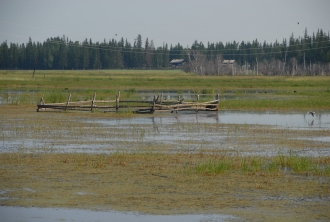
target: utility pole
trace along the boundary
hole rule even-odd
[[[257,76],[258,74],[258,59],[256,57],[257,70]]]
[[[245,60],[245,73],[247,76],[247,62]]]
[[[32,77],[34,77],[36,66],[38,62],[38,59],[36,58],[34,66],[34,69]]]

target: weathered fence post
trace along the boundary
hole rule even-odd
[[[199,95],[197,95],[196,102],[196,112],[198,112],[198,105],[199,99]]]
[[[71,95],[70,93],[68,96],[68,99],[64,110],[66,111],[70,101]]]
[[[43,97],[41,97],[39,104],[40,105],[45,105],[45,103]],[[39,106],[37,109],[37,112],[39,112]],[[45,110],[47,109],[45,108],[41,108]]]
[[[151,110],[150,113],[153,114],[155,110],[156,97],[154,94],[153,101],[153,105]]]
[[[118,91],[118,95],[116,95],[116,112],[118,112],[119,106],[120,95],[120,91]]]
[[[95,91],[92,99],[91,112],[93,109],[93,108],[95,105],[96,92]]]
[[[178,109],[180,102],[180,94],[178,97],[178,101],[176,109],[176,113],[178,113]]]
[[[153,100],[144,101],[136,100],[122,100],[123,104],[122,103],[121,108],[131,108],[128,103],[133,103],[134,107],[132,107],[137,109],[136,113],[153,113],[157,110],[158,111],[171,111],[171,113],[181,111],[194,111],[199,112],[199,110],[208,111],[217,111],[220,101],[220,97],[218,92],[215,96],[215,100],[207,102],[203,102],[199,103],[199,95],[195,93],[196,100],[183,102],[184,98],[178,95],[178,100],[167,100],[163,100],[164,93],[153,96]],[[71,100],[71,94],[69,94],[66,102],[57,103],[51,104],[45,104],[43,97],[40,99],[40,103],[38,103],[37,112],[48,109],[60,109],[65,111],[70,109],[81,110],[91,109],[91,113],[95,109],[110,109],[110,111],[115,111],[112,109],[116,109],[116,112],[119,112],[120,92],[119,90],[116,96],[116,100],[102,101],[104,100],[96,100],[96,92],[94,92],[92,100],[75,102]],[[110,105],[101,105],[104,103],[110,103]],[[114,106],[114,102],[117,104]]]
[[[162,91],[160,98],[160,107],[159,109],[162,110],[163,107],[161,105],[162,105],[163,93]]]

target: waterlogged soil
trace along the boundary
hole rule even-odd
[[[303,112],[282,113],[225,111],[200,113],[168,113],[149,115],[126,116],[125,114],[78,112],[36,112],[36,106],[0,106],[0,152],[63,152],[96,153],[139,152],[174,153],[189,153],[210,152],[222,150],[229,154],[269,156],[275,156],[281,153],[288,153],[306,156],[330,156],[330,113],[324,112],[317,112],[314,117]]]
[[[196,164],[225,156],[263,156],[271,157],[280,154],[329,158],[329,121],[327,112],[312,118],[304,113],[294,113],[302,120],[297,124],[267,124],[250,122],[234,123],[227,123],[220,114],[175,114],[171,116],[141,116],[137,117],[104,113],[45,112],[36,113],[35,107],[11,106],[0,106],[0,179],[0,205],[7,206],[64,208],[74,208],[106,211],[111,210],[161,215],[190,214],[222,214],[236,216],[227,220],[268,221],[330,221],[330,178],[328,174],[322,175],[311,173],[293,173],[289,171],[261,172],[244,172],[232,170],[217,174],[199,173],[193,170]]]
[[[301,221],[326,220],[330,219],[330,177],[323,176],[277,173],[254,173],[230,172],[222,174],[200,174],[191,170],[195,164],[211,157],[200,154],[130,154],[105,155],[79,154],[16,154],[0,154],[1,172],[1,185],[0,201],[1,205],[30,207],[73,208],[140,212],[147,214],[227,214],[255,221],[276,220]]]

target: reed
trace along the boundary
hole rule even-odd
[[[321,170],[320,166],[318,164],[314,164],[311,158],[309,157],[302,157],[295,155],[290,154],[288,155],[282,155],[282,154],[277,157],[279,165],[283,168],[287,168],[291,169],[295,172],[304,172],[311,171],[315,172]]]
[[[232,167],[231,163],[230,162],[228,159],[223,159],[225,160],[220,160],[215,162],[210,160],[205,163],[199,164],[196,165],[195,169],[197,173],[208,174],[220,174],[225,172],[231,169]]]
[[[329,164],[318,164],[319,158],[306,157],[302,157],[288,154],[288,155],[280,154],[274,157],[268,157],[250,156],[246,157],[228,156],[215,160],[208,160],[200,162],[195,165],[192,170],[197,173],[202,174],[220,174],[232,172],[250,173],[254,174],[259,173],[295,173],[304,174],[306,173],[316,175],[325,175],[329,176]]]

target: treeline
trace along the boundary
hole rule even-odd
[[[235,42],[223,44],[222,42],[209,44],[205,47],[203,43],[194,42],[190,49],[186,50],[187,55],[186,60],[188,62],[184,69],[188,72],[194,72],[203,75],[221,75],[225,74],[232,75],[247,75],[252,74],[256,75],[260,74],[267,75],[330,75],[330,36],[325,33],[322,29],[317,31],[317,33],[310,36],[307,33],[307,29],[305,29],[304,36],[296,38],[292,34],[288,42],[285,38],[281,43],[277,42],[268,44],[267,42],[261,43],[256,40],[249,42]],[[224,60],[234,60],[234,63],[224,63]]]
[[[28,43],[19,45],[18,44],[3,42],[0,47],[0,69],[52,69],[113,69],[136,68],[150,67],[154,68],[159,67],[168,67],[169,59],[169,50],[167,44],[162,47],[155,48],[152,41],[146,39],[144,47],[142,44],[142,38],[139,34],[133,45],[122,38],[119,42],[113,39],[108,42],[105,41],[101,43],[86,39],[81,43],[77,41],[73,42],[64,36],[62,37],[49,38],[43,43],[38,42],[34,43],[30,37]]]
[[[148,68],[152,69],[169,68],[169,62],[173,59],[185,59],[186,64],[183,68],[188,72],[194,72],[202,75],[241,74],[248,74],[252,73],[268,75],[289,74],[319,74],[330,73],[330,36],[321,29],[309,36],[306,29],[303,37],[295,38],[292,34],[288,41],[285,39],[281,42],[269,43],[256,40],[245,42],[209,43],[205,45],[201,42],[196,41],[189,47],[184,47],[179,43],[174,46],[169,46],[165,43],[160,47],[155,47],[153,41],[147,38],[143,43],[141,35],[138,35],[133,44],[123,38],[119,41],[113,39],[109,41],[97,42],[86,39],[82,42],[69,40],[66,36],[50,38],[43,42],[33,42],[30,37],[27,44],[19,44],[3,42],[0,46],[0,69],[106,69],[135,69]],[[229,65],[222,62],[226,60],[235,60],[234,64]]]

